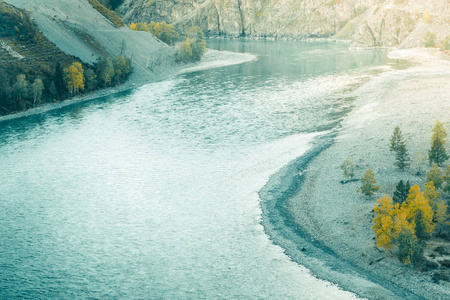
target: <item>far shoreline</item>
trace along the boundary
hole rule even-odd
[[[178,75],[208,69],[222,67],[249,62],[258,59],[255,55],[244,53],[237,53],[226,51],[220,51],[208,49],[207,50],[199,63],[179,64],[161,77],[156,80],[150,76],[144,78],[134,79],[133,74],[127,82],[119,85],[98,90],[82,95],[78,95],[60,102],[44,104],[27,110],[6,115],[0,117],[0,124],[5,122],[45,113],[74,105],[112,96],[131,91],[148,84],[166,80]],[[156,75],[152,73],[150,75]]]

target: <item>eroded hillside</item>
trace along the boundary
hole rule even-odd
[[[429,31],[436,34],[438,42],[450,34],[450,0],[389,0],[385,1],[367,0],[305,0],[301,1],[287,0],[197,0],[193,1],[175,0],[127,0],[116,10],[124,17],[125,23],[136,22],[163,21],[175,25],[181,32],[192,25],[199,25],[208,35],[282,37],[295,38],[317,36],[350,39],[360,44],[370,46],[392,46],[411,47],[420,46],[424,35]]]
[[[157,73],[163,73],[173,61],[174,50],[158,40],[148,33],[132,31],[126,27],[117,28],[114,24],[97,12],[87,0],[7,0],[5,2],[30,12],[33,21],[47,38],[65,53],[78,57],[85,63],[95,63],[99,57],[106,56],[113,57],[119,53],[133,58],[134,73],[133,77],[135,81],[145,78],[155,79]]]

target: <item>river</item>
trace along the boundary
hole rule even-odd
[[[47,298],[136,299],[352,299],[357,297],[330,283],[317,279],[305,268],[291,261],[281,248],[273,244],[262,228],[258,193],[270,176],[287,163],[307,151],[315,137],[336,127],[352,106],[351,92],[374,73],[376,68],[388,63],[384,50],[351,50],[346,44],[328,42],[256,41],[244,40],[208,40],[208,48],[257,54],[258,60],[243,64],[183,74],[167,80],[147,85],[130,92],[0,124],[0,299],[17,297],[27,299]]]

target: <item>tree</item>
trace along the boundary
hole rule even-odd
[[[448,167],[447,165],[446,172],[443,179],[444,179],[443,191],[448,192],[450,192],[450,164]]]
[[[407,180],[406,185],[403,180],[400,180],[398,184],[396,186],[396,190],[394,191],[393,198],[394,203],[398,203],[400,205],[404,202],[406,201],[409,191],[411,187],[409,180],[408,182]]]
[[[375,179],[375,175],[373,171],[371,169],[367,169],[364,175],[361,180],[362,185],[361,186],[357,191],[363,194],[363,195],[370,196],[380,188],[380,186],[376,184],[377,180]]]
[[[85,85],[87,90],[90,91],[95,89],[97,84],[95,72],[90,68],[87,68],[84,73],[85,79]]]
[[[113,79],[114,83],[120,83],[125,81],[128,77],[131,72],[132,69],[131,64],[131,59],[126,58],[122,56],[116,55],[112,62],[113,64],[114,71],[114,75]]]
[[[431,181],[426,184],[425,189],[424,197],[429,203],[433,211],[433,220],[436,224],[440,224],[444,222],[444,221],[447,217],[446,210],[447,212],[447,206],[441,198],[441,196],[435,187],[433,181]]]
[[[396,126],[394,130],[393,134],[391,138],[389,148],[390,146],[390,151],[394,151],[396,155],[395,156],[396,161],[395,161],[394,165],[398,167],[402,171],[406,168],[408,168],[410,164],[410,160],[406,146],[406,142],[403,137],[399,126]]]
[[[81,63],[77,62],[74,62],[74,63],[64,70],[66,75],[67,84],[68,90],[72,93],[70,94],[75,94],[84,89],[84,77],[83,73],[84,73]]]
[[[22,110],[26,108],[26,103],[24,100],[28,98],[29,92],[29,85],[27,80],[26,79],[26,75],[22,74],[18,75],[17,75],[15,84],[13,86],[13,91],[14,97],[16,101],[15,105],[17,110]]]
[[[433,164],[432,168],[431,168],[427,174],[427,182],[433,182],[435,187],[437,188],[441,188],[444,180],[444,176],[442,171],[440,169],[437,164]]]
[[[57,98],[58,100],[59,95],[54,81],[51,81],[49,88],[49,93],[51,97],[51,100],[56,101]]]
[[[185,38],[181,44],[179,50],[177,54],[177,59],[182,62],[188,62],[191,60],[192,54],[192,50],[191,45],[192,41],[190,39],[186,38]]]
[[[415,234],[414,229],[411,223],[407,221],[405,213],[401,213],[397,216],[395,230],[396,234],[396,242],[398,249],[397,255],[400,260],[406,265],[408,265],[419,259],[421,253],[421,249],[419,241]]]
[[[343,173],[343,177],[347,179],[348,180],[352,180],[355,175],[354,170],[355,167],[349,156],[341,165],[340,167]]]
[[[185,34],[184,40],[182,42],[178,52],[178,60],[183,62],[194,61],[199,61],[203,54],[206,49],[206,43],[204,39],[204,35],[199,26],[192,26]]]
[[[375,232],[377,244],[378,246],[387,250],[391,250],[394,243],[394,232],[395,228],[394,223],[394,219],[397,214],[399,208],[399,204],[393,204],[392,200],[393,199],[385,195],[385,196],[377,200],[378,205],[374,205],[375,216],[371,223],[373,223],[372,230]]]
[[[63,96],[66,92],[66,86],[64,83],[64,76],[63,69],[61,66],[60,62],[58,61],[56,65],[55,72],[53,80],[55,84],[56,89],[58,93],[58,97],[63,97]]]
[[[37,104],[36,103],[37,101],[38,105],[41,101],[42,96],[44,88],[44,85],[41,78],[37,77],[32,85],[33,97],[33,105]]]
[[[442,123],[437,120],[435,125],[433,129],[432,128],[433,133],[431,143],[431,148],[428,152],[429,158],[430,163],[435,163],[440,165],[446,161],[449,157],[447,153],[445,148],[446,144],[446,138],[447,136],[446,131]]]
[[[425,170],[427,166],[428,162],[428,156],[424,152],[418,151],[415,156],[413,162],[413,166],[416,171],[417,176],[418,175],[421,175]]]
[[[411,189],[407,199],[401,206],[401,210],[407,214],[407,219],[414,227],[416,235],[419,239],[424,239],[430,237],[434,231],[435,227],[433,220],[433,211],[428,200],[424,197],[424,193],[420,191],[419,185],[414,185]]]
[[[111,85],[113,77],[114,77],[115,73],[113,64],[110,58],[106,57],[100,57],[98,61],[96,67],[96,71],[97,81],[100,87],[106,87]]]
[[[391,138],[389,146],[390,150],[391,151],[396,152],[400,144],[403,139],[401,131],[399,126],[397,125],[394,129],[394,131]]]

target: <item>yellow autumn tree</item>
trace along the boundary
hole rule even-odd
[[[408,220],[414,227],[416,235],[419,239],[422,239],[431,236],[435,228],[435,224],[433,220],[434,215],[432,207],[430,205],[429,200],[425,198],[424,193],[420,191],[420,187],[418,185],[414,185],[410,190],[408,197],[401,207],[401,211],[405,212]]]
[[[398,213],[399,207],[398,203],[393,204],[392,198],[385,195],[385,196],[377,200],[378,205],[374,205],[375,216],[373,220],[373,224],[372,229],[375,233],[378,246],[387,250],[391,250],[394,243],[395,235],[395,226],[394,221],[395,217]]]
[[[431,181],[426,184],[424,196],[429,203],[433,211],[433,220],[437,225],[442,223],[446,220],[447,216],[446,212],[447,210],[447,206],[444,201],[444,200],[441,199],[441,195],[440,194],[435,187],[433,181]]]
[[[63,69],[66,75],[67,87],[71,94],[75,94],[84,89],[84,80],[83,69],[81,63],[77,62],[75,62],[67,68]]]

